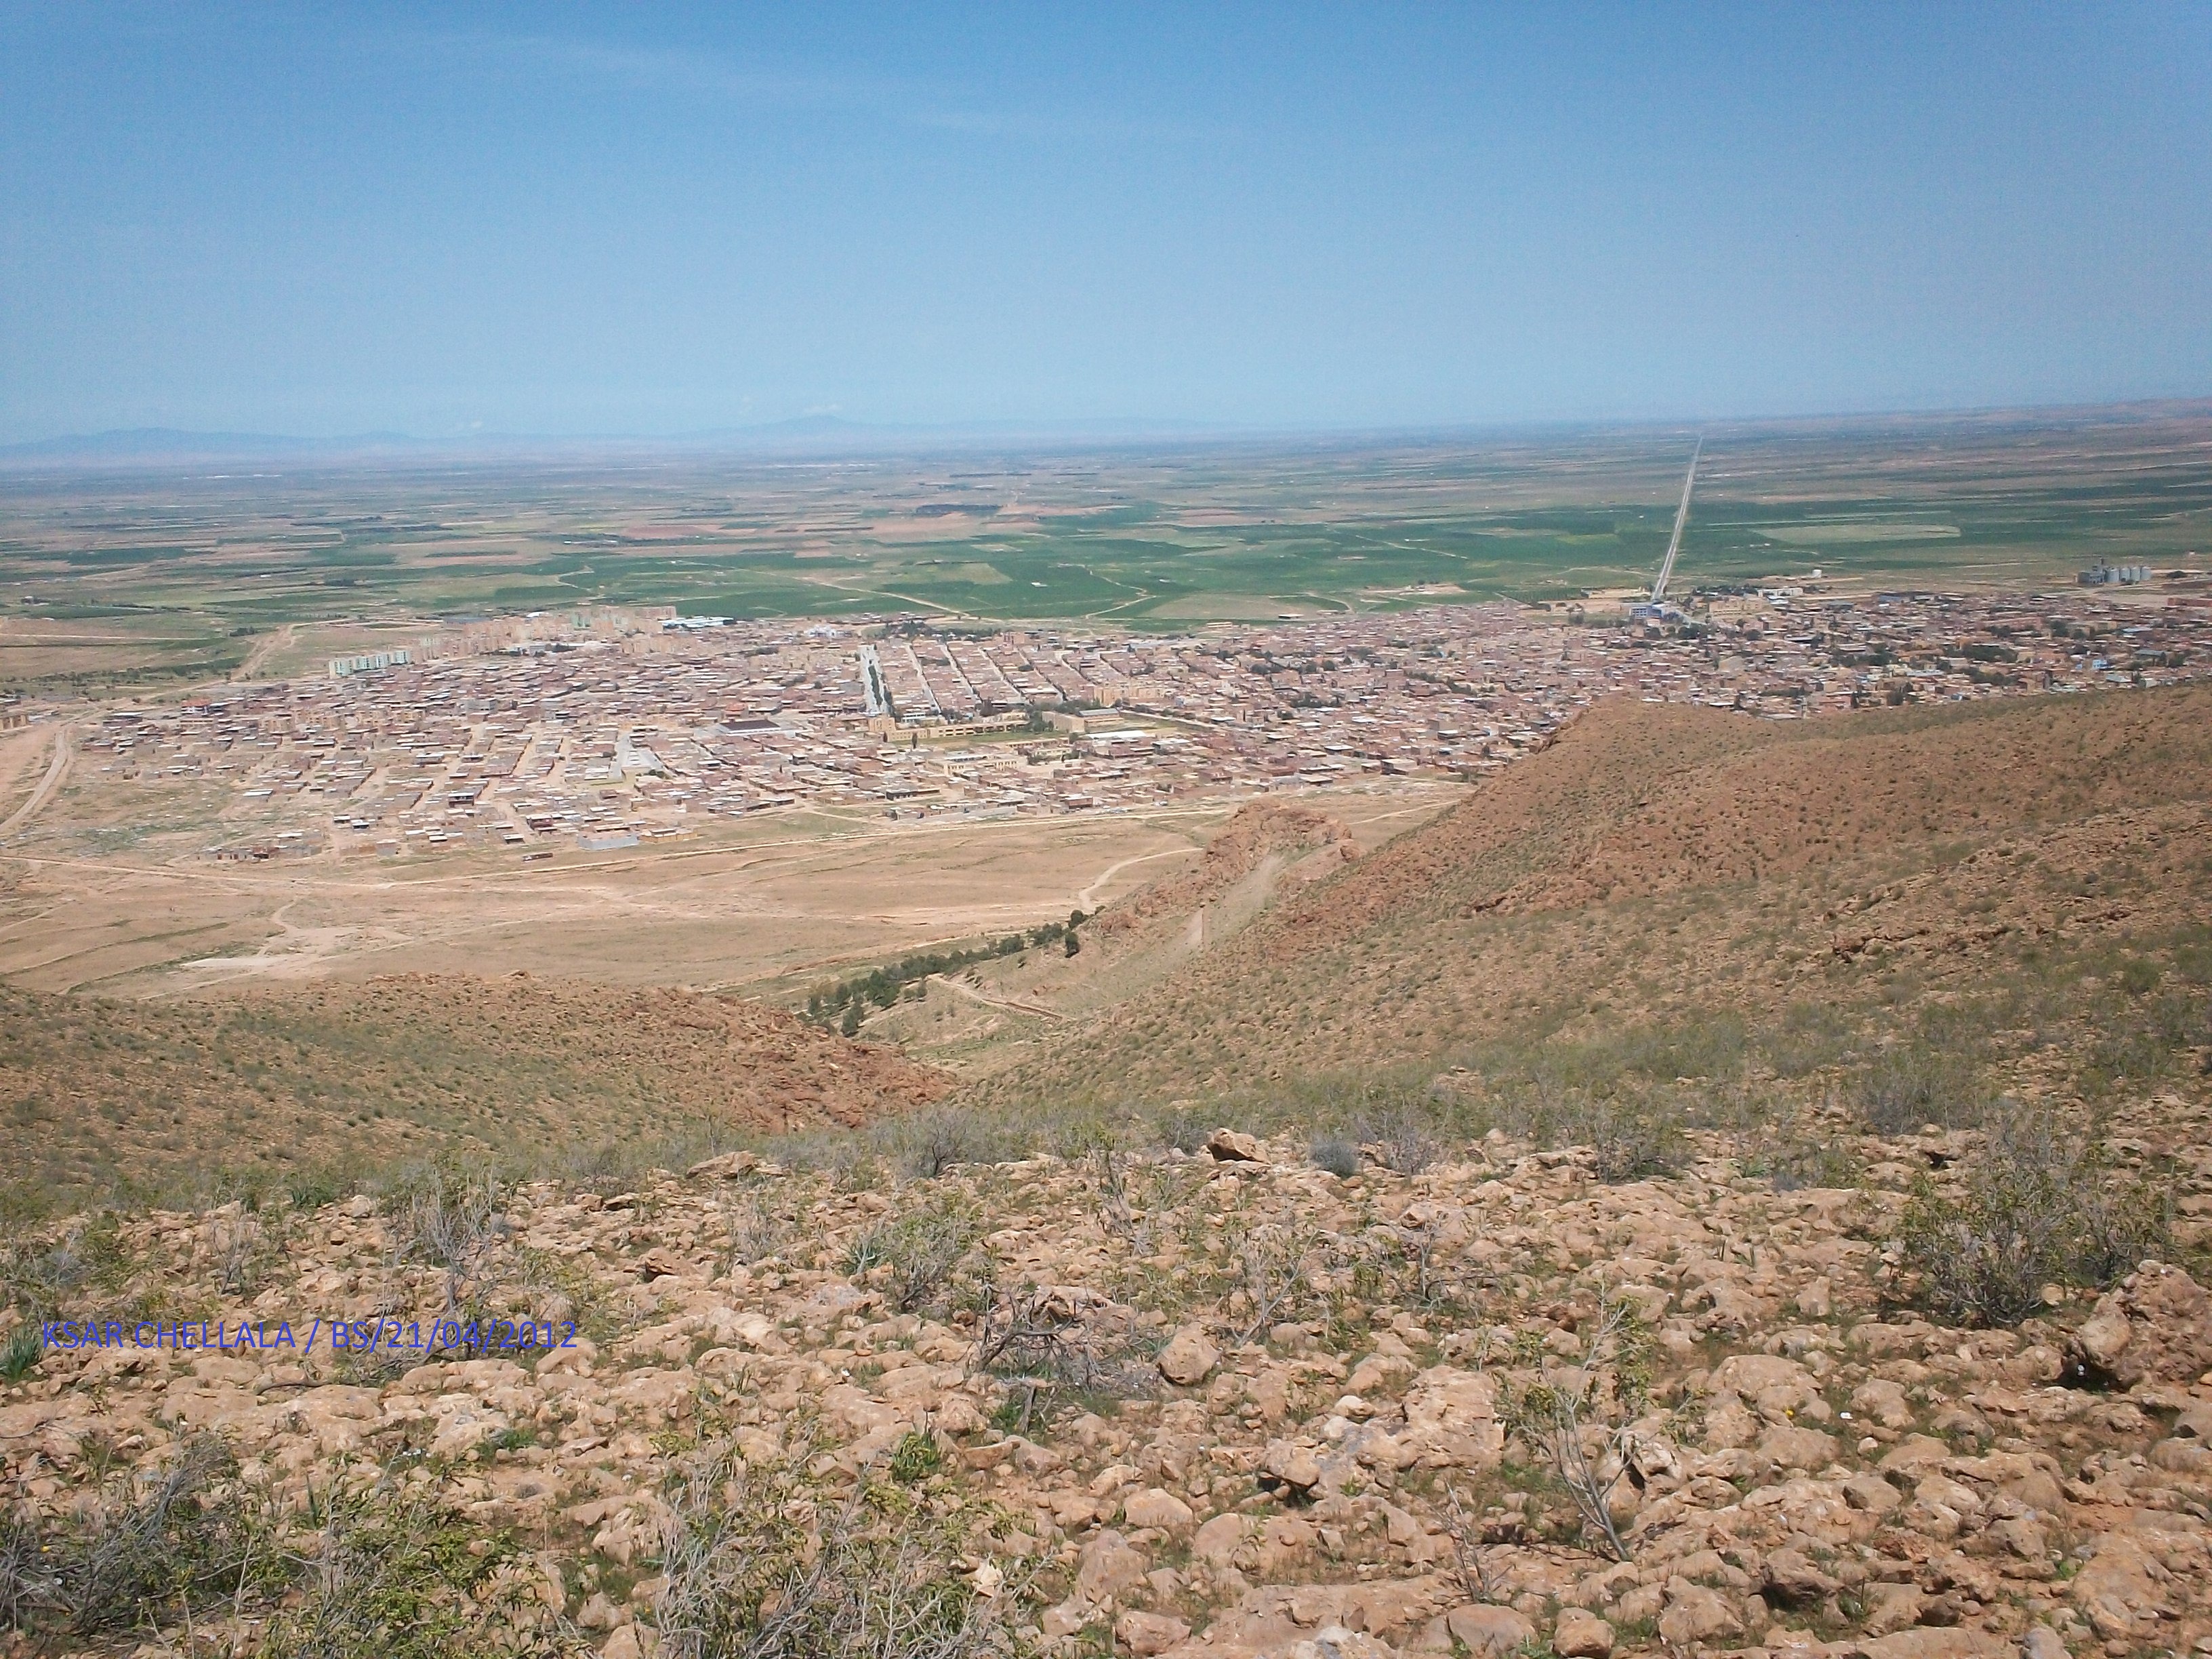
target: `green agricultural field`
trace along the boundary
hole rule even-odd
[[[258,478],[18,471],[0,475],[0,690],[130,690],[265,667],[284,653],[255,648],[289,625],[395,626],[602,602],[747,617],[951,614],[988,621],[1036,618],[1155,629],[1487,599],[1560,599],[1646,583],[1662,556],[1692,432],[1642,428],[1413,439],[830,460],[674,453],[662,464],[325,468]],[[2212,548],[2212,408],[2177,406],[2076,414],[1712,427],[1676,583],[1684,591],[1809,572],[1864,586],[2053,586],[2098,560],[2166,565]]]

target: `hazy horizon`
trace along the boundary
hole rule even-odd
[[[899,428],[1144,427],[1292,434],[1944,412],[2200,398],[2212,390],[2212,12],[2152,3],[2043,16],[1992,7],[1651,14],[1628,7],[1366,16],[1318,9],[1149,14],[842,9],[731,17],[707,9],[348,7],[307,17],[276,9],[8,10],[12,50],[0,72],[0,445],[148,428],[304,438],[675,440],[817,417]]]

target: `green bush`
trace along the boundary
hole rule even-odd
[[[903,1486],[917,1486],[939,1472],[944,1462],[944,1453],[934,1435],[924,1430],[911,1430],[901,1438],[886,1466],[892,1480]]]

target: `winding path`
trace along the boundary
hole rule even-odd
[[[963,982],[953,975],[939,974],[929,977],[957,994],[976,1002],[1003,1011],[1043,1018],[1056,1022],[1064,1022],[1068,1016],[1037,1003],[992,997]]]
[[[54,751],[46,775],[26,801],[0,825],[0,839],[8,836],[30,820],[58,789],[66,775],[70,757],[66,726],[58,725],[55,730]]]
[[[1078,895],[1077,908],[1090,911],[1097,908],[1097,890],[1122,870],[1137,864],[1167,857],[1190,857],[1203,850],[1191,846],[1164,849],[1123,859],[1106,867]]]

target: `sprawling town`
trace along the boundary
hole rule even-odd
[[[524,858],[696,832],[717,820],[798,807],[909,818],[1080,813],[1337,786],[1389,775],[1465,781],[1538,747],[1595,698],[1620,695],[1791,720],[1853,708],[2172,683],[2212,665],[2212,587],[2127,571],[2127,580],[2035,595],[1827,594],[1804,586],[1698,596],[1689,607],[1534,608],[1501,602],[1212,629],[1177,637],[955,624],[906,617],[805,624],[597,609],[481,623],[330,662],[326,674],[106,711],[80,748],[118,781],[214,780],[231,792],[212,858],[406,855],[456,845],[518,849]]]

